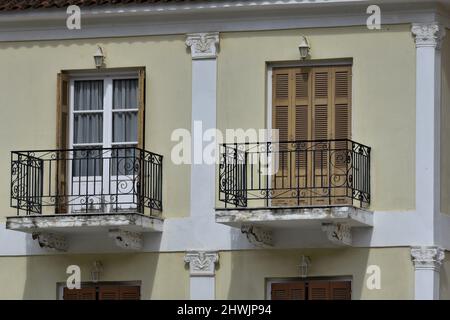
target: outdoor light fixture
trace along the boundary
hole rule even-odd
[[[310,46],[308,41],[306,37],[305,36],[301,36],[300,43],[298,47],[299,49],[300,54],[300,58],[303,60],[307,58],[310,52]]]
[[[300,272],[300,276],[303,278],[307,277],[309,267],[311,263],[311,261],[310,257],[303,255],[301,257],[300,266],[299,264]]]
[[[95,54],[94,55],[94,60],[96,68],[101,68],[103,66],[105,57],[102,49],[99,45],[98,48]]]
[[[91,280],[94,282],[98,282],[98,281],[100,277],[100,273],[103,272],[103,266],[101,262],[102,261],[94,261],[93,266],[91,270]]]

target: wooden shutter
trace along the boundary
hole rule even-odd
[[[333,139],[351,139],[351,67],[345,66],[343,67],[335,67],[332,69],[333,81],[333,97],[332,104],[333,120],[332,127]],[[332,161],[333,165],[332,172],[333,194],[332,203],[342,205],[351,203],[350,191],[347,187],[347,180],[352,178],[348,176],[348,172],[351,165],[348,160],[348,150],[351,150],[351,144],[347,141],[340,141],[333,144],[334,151],[332,155]]]
[[[347,281],[339,281],[334,282],[330,282],[330,298],[333,300],[350,300],[351,298],[351,282]]]
[[[99,286],[99,300],[140,300],[140,286]]]
[[[120,298],[120,292],[119,287],[115,286],[103,286],[99,287],[99,300],[119,300]]]
[[[63,150],[68,149],[69,125],[69,79],[67,74],[63,73],[59,73],[57,76],[57,91],[56,120],[56,125],[57,129],[56,136],[56,146],[58,150]],[[56,187],[56,194],[57,196],[55,210],[56,213],[67,213],[67,194],[66,190],[67,186],[67,156],[66,152],[58,152],[57,156],[56,181],[55,185]]]
[[[271,300],[305,300],[306,297],[305,292],[305,282],[290,282],[286,283],[271,283]]]
[[[119,289],[120,295],[120,299],[123,300],[140,300],[140,287],[138,286],[121,286]]]
[[[312,281],[308,283],[308,300],[329,300],[330,298],[330,282],[328,281]]]
[[[89,287],[77,289],[68,289],[66,286],[63,290],[63,299],[66,300],[96,300],[96,291],[95,287]]]
[[[139,73],[138,85],[139,89],[139,101],[138,105],[139,109],[138,114],[138,147],[144,149],[145,147],[145,107],[146,85],[146,73],[145,68],[140,68],[138,73]]]

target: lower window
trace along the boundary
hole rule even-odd
[[[307,281],[272,282],[270,285],[270,294],[272,300],[351,300],[351,281],[340,281],[318,280]]]
[[[140,286],[132,286],[110,285],[91,285],[93,286],[88,286],[77,289],[70,289],[64,286],[63,293],[63,300],[140,300]]]

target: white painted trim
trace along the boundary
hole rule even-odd
[[[253,3],[244,11],[242,5],[237,5],[233,10],[230,5],[214,6],[206,11],[204,6],[193,11],[183,10],[177,14],[172,10],[151,12],[143,9],[127,11],[123,10],[117,13],[110,10],[96,11],[83,10],[82,28],[78,30],[67,30],[65,22],[66,17],[65,12],[36,12],[17,14],[0,14],[0,41],[17,41],[71,39],[180,34],[201,32],[207,30],[214,30],[220,32],[270,30],[328,27],[365,26],[367,18],[366,9],[368,1],[345,0],[332,6],[324,6],[317,1],[311,6],[312,10],[308,10],[308,2],[297,0],[286,6],[286,1],[275,1],[275,7],[265,4]],[[384,3],[382,24],[408,24],[412,22],[428,22],[436,20],[436,16],[439,11],[433,3],[425,2],[405,7],[388,5],[386,1],[381,1]],[[43,27],[42,20],[46,21],[47,26]],[[17,24],[20,18],[23,23]]]

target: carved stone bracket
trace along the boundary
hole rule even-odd
[[[113,229],[109,230],[109,236],[114,238],[115,240],[116,245],[120,247],[125,249],[136,250],[141,250],[143,246],[143,236],[141,233],[128,231],[127,230],[117,229]]]
[[[59,251],[66,251],[68,247],[68,245],[64,236],[56,234],[50,233],[33,233],[32,235],[32,239],[38,241],[40,247],[52,250]]]
[[[212,32],[210,33],[202,33],[188,34],[186,40],[186,44],[191,50],[192,59],[200,59],[217,58],[217,52],[219,44],[219,32]]]
[[[350,246],[352,243],[352,239],[351,228],[349,225],[337,223],[336,224],[332,223],[326,223],[322,224],[322,229],[326,234],[329,240],[334,243],[340,245],[346,245]]]
[[[184,261],[189,264],[190,272],[191,276],[214,276],[215,272],[215,265],[219,260],[219,256],[217,252],[207,251],[188,251],[185,256]]]
[[[443,249],[439,247],[433,246],[416,246],[411,248],[411,254],[415,269],[416,270],[431,270],[439,272],[443,259],[444,261],[445,254]]]
[[[241,228],[241,232],[246,235],[246,236],[250,243],[260,247],[269,247],[273,245],[273,238],[272,231],[268,229],[255,226],[251,225],[242,225]]]
[[[445,35],[445,28],[441,25],[437,23],[428,23],[430,24],[422,23],[414,24],[413,23],[411,31],[415,38],[416,47],[434,47],[439,49],[443,38]]]

